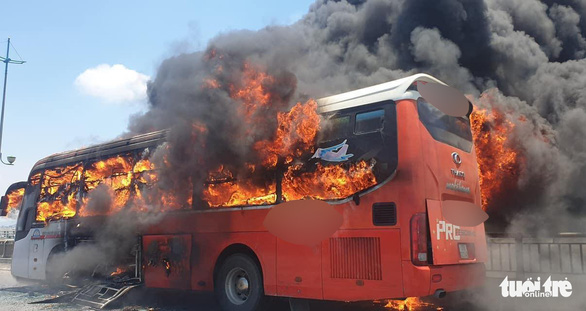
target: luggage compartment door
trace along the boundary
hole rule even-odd
[[[190,281],[191,277],[191,267],[190,263],[191,251],[191,235],[186,234],[182,235],[145,235],[142,240],[143,254],[144,278],[146,287],[159,288],[191,289]]]

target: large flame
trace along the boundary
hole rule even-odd
[[[307,198],[328,200],[345,198],[364,189],[368,188],[376,184],[376,179],[373,172],[374,160],[368,162],[363,160],[356,163],[343,165],[334,165],[324,166],[318,163],[314,171],[308,172],[303,172],[300,165],[289,167],[283,178],[283,198],[287,201]]]
[[[6,211],[6,215],[9,215],[13,210],[17,210],[20,208],[20,204],[22,201],[24,195],[25,189],[23,188],[19,188],[11,191],[7,193],[8,204],[7,205]]]
[[[304,104],[298,103],[288,112],[277,114],[278,124],[274,140],[269,140],[261,141],[255,144],[255,149],[262,156],[263,165],[268,166],[276,166],[279,158],[286,158],[298,157],[311,150],[314,146],[317,133],[320,128],[320,117],[317,113],[317,101],[310,100]]]
[[[298,103],[288,111],[276,113],[276,129],[271,139],[261,140],[255,143],[252,151],[259,163],[249,163],[237,173],[230,171],[223,165],[208,173],[208,177],[200,194],[203,203],[211,207],[274,204],[278,199],[278,185],[280,180],[282,200],[286,201],[306,198],[321,199],[337,199],[346,198],[377,183],[373,170],[375,160],[329,165],[303,163],[314,151],[321,120],[315,99],[303,103]],[[115,213],[125,208],[141,211],[151,210],[154,205],[158,211],[183,208],[191,205],[193,193],[181,194],[175,189],[161,186],[159,171],[148,158],[136,159],[136,155],[130,153],[119,155],[84,165],[80,163],[62,168],[44,171],[41,183],[41,199],[38,205],[37,220],[42,221],[58,218],[69,218],[76,215],[89,216]],[[233,100],[240,103],[242,117],[251,128],[270,124],[271,115],[267,114],[276,97],[270,90],[277,84],[276,78],[247,63],[243,64],[240,83],[224,85],[214,78],[206,79],[201,87],[210,89],[225,88]],[[194,123],[192,133],[193,145],[205,146],[199,138],[207,135],[207,128],[202,124]],[[108,206],[95,209],[92,200],[106,194],[110,199],[101,202]],[[161,166],[170,165],[164,155]],[[161,146],[169,151],[169,145]]]
[[[55,218],[69,218],[75,216],[79,190],[79,182],[83,175],[83,165],[80,163],[60,168],[48,169],[44,171],[41,181],[41,188],[40,199],[37,208],[36,221],[44,221]]]
[[[476,109],[471,115],[471,124],[479,169],[479,179],[481,191],[482,203],[483,210],[491,210],[493,202],[507,193],[516,189],[520,171],[523,160],[518,150],[516,150],[511,142],[512,133],[515,127],[514,123],[507,119],[505,114],[496,108],[488,109]]]

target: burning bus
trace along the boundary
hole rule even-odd
[[[480,209],[481,201],[477,166],[469,120],[472,106],[465,98],[464,114],[453,116],[451,107],[420,90],[421,85],[445,85],[440,81],[424,73],[409,77],[297,105],[279,117],[281,131],[297,115],[303,115],[307,123],[298,128],[308,132],[304,146],[286,157],[274,152],[263,158],[262,165],[251,165],[236,174],[222,165],[199,180],[195,174],[186,194],[160,184],[161,168],[154,163],[168,163],[165,159],[154,161],[159,151],[167,149],[168,131],[155,132],[47,157],[34,164],[28,179],[17,224],[12,274],[16,277],[40,280],[56,279],[71,274],[74,266],[87,258],[68,259],[68,254],[102,244],[105,236],[124,250],[115,258],[102,258],[90,271],[92,275],[116,276],[123,274],[147,287],[213,291],[224,310],[255,310],[270,296],[325,300],[352,301],[435,295],[483,284],[486,243],[483,223],[457,225],[444,214],[455,207],[464,214]],[[324,200],[342,217],[342,223],[332,235],[311,246],[292,243],[274,236],[263,224],[268,214],[278,203],[305,199]],[[108,235],[109,230],[116,230],[154,210],[158,214],[129,231],[132,243],[123,243]],[[303,219],[291,219],[290,224],[304,231]],[[100,258],[100,252],[81,251],[95,258]],[[271,149],[276,145],[264,144],[262,149]],[[194,124],[194,132],[206,131]],[[126,219],[109,225],[111,219]]]

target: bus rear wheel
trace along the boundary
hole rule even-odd
[[[267,302],[264,293],[263,281],[260,268],[254,260],[248,256],[243,254],[236,254],[228,257],[221,265],[216,275],[214,282],[214,289],[216,297],[221,308],[225,311],[245,311],[262,310]]]

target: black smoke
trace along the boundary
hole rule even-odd
[[[172,161],[176,170],[168,177],[180,176],[178,183],[193,178],[192,174],[211,164],[223,163],[236,168],[255,157],[250,151],[256,141],[268,138],[274,133],[275,123],[261,124],[244,122],[239,112],[243,104],[230,97],[230,85],[239,84],[246,62],[277,77],[278,83],[266,81],[266,87],[274,89],[273,105],[258,113],[269,117],[308,97],[319,97],[384,82],[419,72],[429,73],[473,96],[480,107],[501,109],[515,126],[512,140],[525,157],[517,188],[521,196],[510,192],[511,200],[498,207],[505,220],[532,232],[547,230],[552,232],[581,229],[585,212],[586,192],[581,189],[586,182],[586,57],[586,2],[578,0],[440,0],[434,1],[408,0],[328,1],[318,0],[300,20],[290,26],[270,26],[258,31],[236,31],[219,35],[210,41],[204,51],[178,55],[162,62],[155,79],[148,86],[150,111],[133,119],[129,127],[130,133],[141,133],[157,129],[171,128]],[[194,141],[193,123],[205,125],[209,129]],[[211,76],[221,83],[220,88],[201,88]],[[544,229],[537,224],[544,219],[560,219]]]

